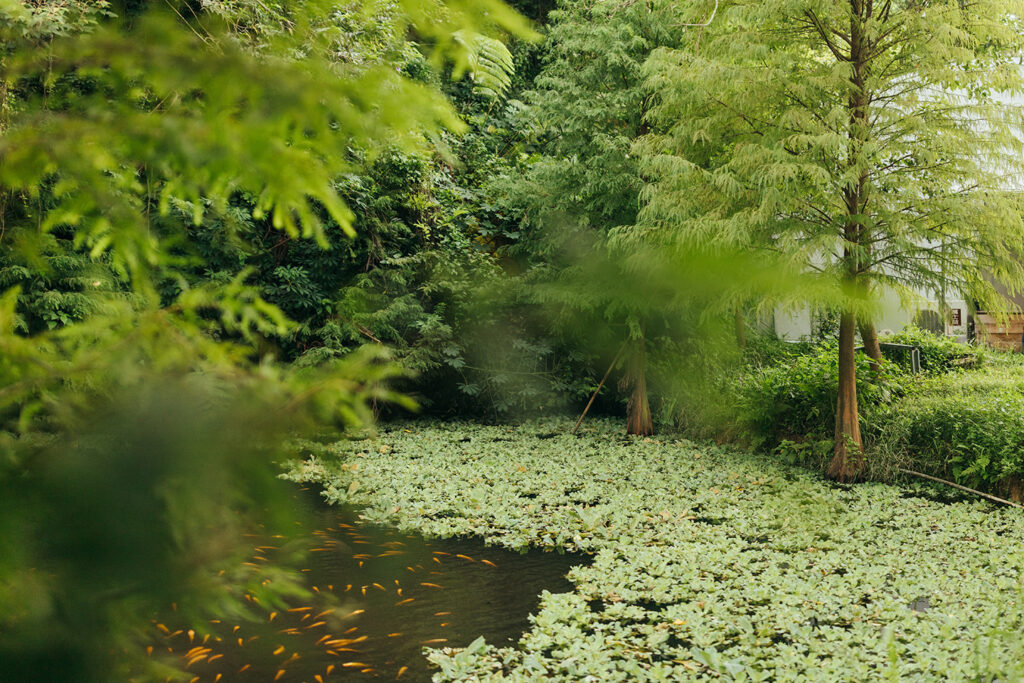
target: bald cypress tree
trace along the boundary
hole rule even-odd
[[[540,268],[551,268],[551,257],[567,245],[577,247],[582,241],[603,253],[586,257],[593,262],[607,262],[611,234],[635,227],[643,180],[632,146],[649,131],[646,117],[652,104],[642,67],[655,48],[676,45],[668,20],[671,15],[664,3],[624,3],[617,0],[567,1],[550,13],[546,66],[536,79],[537,90],[531,94],[532,109],[540,124],[541,154],[524,177],[515,179],[511,194],[526,216],[526,223],[535,228],[528,246],[532,255],[542,257]],[[647,435],[653,431],[646,381],[645,305],[650,302],[624,300],[611,290],[604,290],[605,297],[596,297],[593,283],[580,282],[579,272],[568,266],[557,273],[566,304],[603,317],[605,325],[622,331],[614,344],[625,342],[623,388],[629,392],[627,432]],[[597,336],[592,317],[588,319],[588,335]]]
[[[1017,195],[1009,191],[1023,170],[1019,112],[1005,102],[1024,93],[1024,80],[1016,61],[1024,47],[1019,26],[1024,4],[1010,0],[765,0],[754,4],[724,0],[707,26],[684,35],[680,46],[658,50],[647,64],[648,85],[657,103],[647,119],[662,132],[648,136],[641,147],[647,170],[653,177],[642,222],[706,244],[721,242],[772,250],[828,275],[845,288],[848,297],[840,318],[838,395],[831,477],[846,481],[858,479],[864,467],[855,382],[854,343],[858,312],[883,287],[911,296],[914,291],[958,290],[995,304],[997,295],[981,273],[988,270],[1014,291],[1024,283],[1021,261],[1024,236]],[[681,15],[707,16],[708,1],[680,2]]]

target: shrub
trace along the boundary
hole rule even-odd
[[[958,342],[952,338],[941,336],[914,326],[905,326],[901,332],[881,338],[882,343],[891,343],[911,345],[919,347],[922,373],[930,374],[940,374],[978,365],[983,357],[978,347]]]
[[[750,334],[743,352],[743,358],[745,365],[753,368],[771,366],[784,362],[788,362],[798,355],[810,353],[815,347],[815,343],[808,341],[786,341],[772,334]]]
[[[1024,478],[1024,369],[993,369],[936,377],[925,380],[902,400],[879,414],[872,440],[875,459],[880,467],[891,469],[903,467],[951,479],[967,486],[1019,496],[1018,481]]]
[[[790,355],[773,365],[754,369],[741,380],[739,388],[739,406],[741,421],[755,446],[774,448],[785,442],[794,443],[832,439],[838,388],[838,355],[834,341],[816,345],[807,353]],[[858,352],[856,359],[857,367],[857,389],[862,421],[869,421],[877,410],[904,392],[905,374],[894,364],[884,361],[881,373],[872,372],[868,356]],[[786,452],[818,452],[823,449],[797,449],[789,447]]]

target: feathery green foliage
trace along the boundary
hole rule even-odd
[[[643,3],[569,2],[552,12],[545,66],[535,80],[536,90],[529,95],[539,126],[541,156],[532,162],[527,173],[506,185],[510,202],[530,230],[515,250],[534,266],[531,276],[545,284],[539,298],[543,305],[558,311],[554,319],[561,335],[598,352],[603,359],[624,358],[623,388],[630,393],[628,429],[648,433],[652,427],[646,384],[647,352],[658,349],[658,342],[646,343],[646,312],[641,305],[600,284],[606,274],[615,273],[612,279],[628,278],[621,265],[630,250],[618,251],[606,241],[613,229],[634,224],[642,181],[635,159],[630,154],[632,143],[645,132],[647,93],[640,70],[643,62],[656,47],[674,44],[660,8]],[[623,343],[630,350],[624,355],[615,351]]]

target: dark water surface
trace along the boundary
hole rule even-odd
[[[429,680],[432,670],[422,653],[422,647],[464,647],[480,636],[496,646],[514,643],[529,626],[528,615],[536,610],[541,591],[564,592],[573,588],[565,576],[571,566],[588,562],[585,556],[532,551],[525,555],[486,546],[479,540],[432,540],[362,523],[354,509],[325,505],[314,492],[304,488],[294,498],[314,527],[297,533],[311,545],[300,570],[314,599],[296,599],[262,624],[214,622],[215,637],[198,635],[206,630],[176,623],[173,612],[158,624],[159,637],[154,647],[180,658],[175,663],[195,676],[192,681],[271,681],[323,683],[333,680],[384,679],[410,681]],[[272,576],[275,552],[296,539],[253,538],[252,571]]]

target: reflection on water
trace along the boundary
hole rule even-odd
[[[571,566],[585,562],[584,556],[537,552],[519,554],[494,548],[469,540],[431,540],[361,523],[352,509],[325,506],[311,491],[295,495],[297,504],[306,508],[316,527],[298,532],[296,540],[278,537],[253,538],[252,572],[265,572],[274,565],[274,553],[304,537],[311,545],[301,572],[314,597],[271,611],[264,624],[213,622],[208,629],[175,622],[173,612],[155,621],[157,653],[166,650],[177,658],[176,664],[193,675],[193,681],[325,681],[368,677],[408,680],[429,680],[430,672],[422,647],[464,647],[481,635],[491,644],[503,645],[516,641],[529,626],[528,615],[536,609],[541,591],[563,592],[573,588],[564,577]]]

